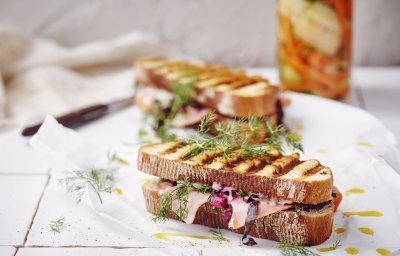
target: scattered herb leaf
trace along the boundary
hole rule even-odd
[[[65,222],[65,217],[63,217],[59,219],[54,221],[51,221],[49,225],[50,229],[53,233],[60,233],[64,226]]]
[[[130,165],[129,162],[128,162],[122,158],[115,154],[113,154],[111,158],[112,160],[113,161],[121,165],[129,166]]]
[[[340,240],[336,240],[335,242],[331,247],[332,249],[336,249],[342,245],[340,243],[342,242]]]
[[[213,237],[214,235],[221,244],[222,241],[226,241],[226,239],[223,235],[220,229],[220,228],[216,229],[210,229],[209,232],[213,234]]]
[[[278,248],[280,251],[282,256],[298,256],[302,255],[307,256],[319,256],[319,254],[313,252],[306,248],[302,246],[299,246],[298,243],[282,243],[282,242],[278,244]]]
[[[144,138],[148,135],[148,131],[147,131],[144,129],[140,129],[138,133],[139,137],[139,138],[143,139]]]
[[[275,126],[269,122],[266,122],[267,127],[268,129],[269,135],[265,140],[266,144],[267,144],[272,148],[282,153],[284,152],[282,140],[289,146],[291,150],[298,150],[302,152],[303,152],[303,148],[301,143],[301,139],[299,135],[291,131],[290,131],[283,125],[282,124]]]

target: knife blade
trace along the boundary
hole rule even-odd
[[[127,98],[115,101],[108,104],[98,104],[76,110],[60,116],[55,119],[64,126],[70,128],[76,128],[105,116],[106,115],[117,111],[125,108],[133,104],[134,100],[134,97]],[[21,133],[22,136],[31,136],[35,134],[39,129],[43,122],[30,126],[24,128]]]

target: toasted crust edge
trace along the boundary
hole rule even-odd
[[[261,193],[268,198],[282,200],[287,200],[298,203],[309,204],[314,204],[326,202],[332,199],[333,179],[309,182],[266,177],[248,174],[240,174],[230,171],[218,170],[207,168],[203,166],[190,165],[179,160],[170,160],[145,152],[146,146],[139,148],[137,166],[140,171],[165,179],[176,181],[184,180],[186,179],[190,182],[210,185],[217,182],[223,185],[231,186],[237,189],[241,189],[248,192]]]
[[[313,213],[306,212],[302,211],[298,213],[290,210],[283,211],[271,214],[262,218],[256,220],[249,235],[259,238],[273,240],[280,242],[295,242],[303,246],[309,246],[321,244],[329,238],[332,232],[333,225],[334,207],[332,203],[328,203],[326,207]],[[227,229],[236,233],[243,234],[245,228],[235,229],[229,229],[228,224],[224,219],[224,213],[220,210],[215,210],[208,202],[199,208],[195,216],[194,224],[198,224],[214,228],[218,228]],[[147,211],[155,215],[159,210],[159,194],[155,187],[150,185],[151,181],[144,184],[142,188]]]

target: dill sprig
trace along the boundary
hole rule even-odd
[[[152,109],[148,114],[147,112],[147,117],[152,119],[153,123],[152,129],[153,129],[155,136],[164,142],[169,141],[176,140],[177,137],[172,133],[170,131],[173,127],[172,123],[181,108],[189,104],[191,96],[193,95],[195,87],[195,83],[197,82],[197,77],[193,75],[186,79],[186,82],[183,83],[175,81],[171,81],[171,92],[173,95],[173,97],[167,106],[163,106],[160,101],[156,100]],[[146,136],[147,132],[143,130],[139,130],[139,137],[142,138]]]
[[[222,242],[227,240],[223,235],[220,229],[221,228],[216,228],[218,229],[210,229],[209,232],[213,234],[214,237],[216,237],[217,241],[221,243]]]
[[[58,180],[60,184],[64,185],[67,193],[71,193],[75,195],[76,202],[79,203],[81,202],[83,197],[89,187],[96,194],[101,204],[103,203],[102,194],[105,193],[111,194],[114,183],[114,176],[117,169],[113,164],[115,163],[119,165],[130,165],[127,161],[115,154],[108,154],[108,165],[104,168],[95,168],[87,170],[75,170],[67,173],[66,177]]]
[[[88,187],[90,187],[96,194],[101,204],[103,203],[101,193],[111,193],[112,191],[113,172],[109,169],[93,169],[89,171],[83,170],[78,170],[70,172],[65,178],[58,180],[64,184],[67,192],[70,193],[74,193],[77,203],[80,203]]]
[[[299,246],[298,243],[282,243],[282,242],[278,244],[278,248],[280,251],[282,256],[297,256],[301,255],[308,256],[319,256],[319,254],[313,252],[306,248],[302,246]]]
[[[303,150],[300,140],[300,136],[290,131],[282,125],[274,125],[264,118],[256,117],[243,118],[232,121],[226,123],[222,122],[215,124],[215,136],[208,135],[209,129],[209,124],[214,121],[215,115],[212,113],[201,120],[198,131],[200,136],[193,136],[185,141],[191,146],[188,151],[184,154],[184,157],[193,157],[201,152],[209,150],[221,152],[222,156],[227,159],[232,157],[237,151],[241,159],[247,159],[269,154],[271,151],[275,150],[282,154],[286,145],[292,150]],[[259,137],[267,135],[267,138],[261,143],[255,143],[261,140]]]
[[[52,231],[54,233],[60,233],[64,226],[65,222],[65,217],[62,217],[57,220],[53,221],[51,221],[49,225],[50,229],[49,231]]]
[[[265,139],[265,143],[269,145],[269,147],[278,151],[283,154],[284,150],[282,140],[289,146],[291,150],[298,150],[303,152],[303,148],[301,142],[300,136],[297,134],[293,132],[288,130],[286,127],[281,124],[276,126],[272,125],[270,122],[266,122],[266,125],[268,130],[269,136]]]
[[[202,193],[209,193],[213,194],[212,186],[204,185],[196,183],[190,183],[186,180],[184,181],[179,181],[176,187],[171,191],[165,193],[161,195],[160,202],[160,209],[158,213],[152,218],[153,221],[158,222],[165,222],[171,214],[181,220],[186,219],[188,212],[188,196],[190,192],[195,191]],[[174,199],[178,204],[178,208],[173,210],[173,203]]]
[[[181,107],[189,104],[191,96],[193,96],[194,90],[194,86],[197,81],[197,77],[195,76],[191,76],[188,81],[184,83],[174,82],[171,83],[171,91],[174,96],[171,102],[171,109],[167,119],[171,120],[175,117],[178,111]]]
[[[342,242],[340,240],[336,240],[335,243],[330,247],[335,250],[336,249],[342,245],[340,243]]]
[[[219,122],[215,124],[215,136],[211,136],[207,134],[209,132],[208,127],[210,123],[214,121],[215,117],[215,113],[213,113],[206,116],[201,120],[198,132],[200,136],[196,136],[189,138],[186,142],[191,145],[190,149],[184,154],[184,157],[190,157],[199,154],[200,152],[209,150],[221,152],[222,156],[227,159],[233,156],[235,150],[240,149],[242,150],[241,157],[245,158],[250,157],[255,157],[255,156],[265,152],[261,146],[256,144],[251,144],[259,135],[263,129],[263,122],[261,118],[253,117],[246,119],[243,118],[228,122]]]
[[[122,158],[116,154],[112,154],[111,157],[111,161],[113,161],[121,165],[128,166],[130,165],[129,162]]]

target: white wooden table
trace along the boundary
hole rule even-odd
[[[76,205],[74,199],[57,186],[45,164],[41,162],[27,145],[27,139],[19,136],[19,130],[15,129],[0,133],[0,255],[4,256],[19,255],[128,255],[150,255],[147,249],[138,249],[138,241],[133,241],[127,233],[119,233],[110,225],[105,224],[100,217],[96,215],[84,205]],[[346,102],[354,106],[365,109],[380,118],[388,129],[392,131],[398,140],[400,139],[400,68],[355,68],[353,75],[353,85],[352,92]],[[96,139],[105,144],[112,143],[113,139],[131,136],[137,124],[129,123],[129,117],[135,109],[131,108],[105,118],[119,124],[112,127],[101,124],[106,123],[104,119],[80,129],[79,133],[92,140],[96,133]],[[66,228],[59,234],[49,233],[49,222],[56,219],[64,215],[67,220]],[[256,69],[252,71],[264,74],[274,82],[277,78],[275,69]],[[99,138],[98,134],[104,134]]]

